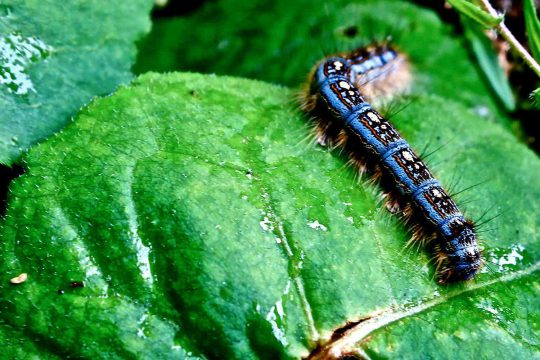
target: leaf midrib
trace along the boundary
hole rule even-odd
[[[354,346],[362,341],[375,331],[383,328],[399,320],[415,315],[443,304],[452,299],[461,295],[496,284],[514,281],[540,270],[540,262],[536,262],[525,269],[506,274],[495,279],[478,284],[472,284],[463,289],[419,303],[405,310],[401,310],[390,308],[377,312],[377,314],[365,320],[360,321],[340,338],[332,340],[321,346],[321,350],[314,353],[308,358],[311,360],[317,360],[338,358],[344,353],[353,349]]]

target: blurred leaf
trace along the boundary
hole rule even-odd
[[[141,45],[135,71],[139,73],[150,71],[164,72],[177,70],[205,72],[254,78],[295,87],[305,82],[307,75],[315,63],[322,58],[336,52],[353,49],[391,36],[394,44],[410,58],[414,72],[413,94],[434,94],[461,102],[481,115],[478,120],[488,119],[508,126],[510,121],[498,102],[490,95],[488,83],[483,81],[466,48],[465,39],[456,36],[452,27],[443,23],[435,12],[406,1],[392,0],[335,0],[322,4],[311,0],[277,0],[269,2],[264,0],[222,0],[207,3],[205,7],[187,17],[157,21],[149,35]],[[258,21],[245,21],[255,17]]]
[[[502,14],[496,17],[492,15],[483,9],[476,5],[466,0],[447,0],[459,13],[469,18],[478,24],[486,28],[492,28],[496,26],[501,23],[504,17]]]
[[[128,81],[132,76],[130,69],[135,57],[136,49],[133,42],[150,29],[149,14],[153,0],[142,0],[113,2],[102,0],[75,0],[62,3],[55,0],[5,0],[0,6],[0,164],[11,164],[31,145],[55,133],[68,123],[73,115],[94,96],[107,94],[113,91],[119,83]]]
[[[538,88],[531,94],[531,98],[535,107],[538,109],[540,109],[540,88]]]
[[[540,62],[540,22],[537,15],[537,11],[535,5],[534,0],[524,0],[523,4],[525,25],[530,49],[535,59]]]
[[[476,184],[464,209],[473,218],[497,215],[484,234],[486,267],[474,283],[437,286],[427,253],[402,250],[408,237],[407,229],[380,204],[378,187],[359,180],[340,155],[304,141],[309,132],[305,117],[298,114],[292,90],[255,81],[194,74],[146,75],[132,85],[91,104],[62,133],[31,149],[26,159],[27,173],[14,182],[6,220],[0,224],[0,337],[5,357],[117,359],[233,358],[238,359],[280,359],[305,357],[319,343],[337,345],[330,339],[334,329],[364,318],[344,336],[353,351],[368,354],[370,358],[424,359],[537,358],[540,319],[539,264],[539,227],[540,198],[540,159],[495,123],[476,121],[476,115],[456,102],[436,96],[421,96],[392,119],[415,147],[446,145],[430,157],[442,182],[448,184],[458,174],[462,189]],[[28,272],[27,282],[10,286],[9,278]],[[73,281],[84,281],[84,287],[71,287]]]
[[[492,88],[506,109],[510,111],[514,110],[516,106],[514,96],[510,87],[509,80],[503,70],[499,62],[498,55],[494,49],[491,41],[486,35],[481,27],[476,23],[467,18],[462,17],[462,21],[465,31],[465,35],[469,42],[481,68]]]

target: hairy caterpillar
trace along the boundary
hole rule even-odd
[[[389,207],[395,209],[402,204],[405,220],[415,219],[412,240],[422,240],[430,244],[436,254],[439,283],[468,280],[475,276],[482,264],[481,254],[477,245],[474,225],[464,217],[455,203],[434,177],[428,168],[394,127],[375,110],[364,98],[376,99],[388,91],[387,87],[391,86],[402,92],[409,82],[408,62],[405,57],[387,46],[383,45],[357,49],[349,54],[342,54],[326,58],[316,66],[309,79],[309,84],[304,96],[303,110],[310,115],[316,124],[317,138],[321,144],[329,144],[345,149],[352,164],[360,170],[369,169],[375,178],[390,190]]]

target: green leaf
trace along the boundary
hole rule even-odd
[[[534,90],[530,96],[531,100],[533,101],[533,105],[538,109],[540,109],[540,88],[537,88],[535,91]]]
[[[538,18],[535,4],[533,0],[524,0],[523,5],[525,25],[530,49],[534,57],[538,61],[540,61],[540,22]]]
[[[510,87],[509,80],[503,70],[499,62],[498,56],[494,49],[491,41],[486,35],[481,27],[477,24],[466,18],[462,18],[462,23],[465,30],[465,35],[470,43],[477,60],[492,88],[498,96],[499,99],[506,109],[510,111],[514,110],[516,105],[514,96]]]
[[[494,217],[483,235],[487,265],[474,283],[437,286],[427,252],[403,249],[408,237],[406,228],[380,204],[378,187],[358,179],[338,152],[329,151],[307,141],[309,130],[306,119],[297,112],[294,91],[250,80],[194,74],[148,74],[112,96],[95,101],[60,134],[33,148],[25,159],[28,172],[13,183],[8,213],[0,228],[0,318],[4,355],[16,358],[18,344],[64,358],[210,358],[275,359],[305,357],[318,343],[339,352],[347,347],[330,338],[335,329],[363,319],[341,337],[353,351],[394,358],[470,358],[495,353],[502,358],[533,358],[539,356],[539,228],[539,195],[540,160],[497,124],[479,119],[463,105],[435,96],[420,96],[392,119],[416,148],[445,146],[429,158],[443,184],[459,178],[459,188],[476,187],[458,200],[472,199],[463,207],[473,219]],[[27,272],[27,282],[10,286],[9,279]],[[84,287],[70,287],[72,281],[84,281]]]
[[[307,74],[316,62],[332,53],[353,49],[377,40],[381,41],[391,37],[396,46],[410,58],[414,72],[412,92],[419,95],[434,94],[461,102],[492,120],[508,125],[510,121],[496,100],[490,94],[489,84],[482,81],[481,73],[472,61],[464,39],[456,37],[453,28],[443,23],[433,11],[405,1],[356,0],[350,1],[334,0],[321,5],[318,1],[306,0],[278,0],[270,2],[262,0],[223,0],[209,3],[199,11],[183,18],[163,19],[155,22],[152,31],[141,45],[135,72],[142,73],[148,71],[196,71],[253,78],[295,87],[305,82]],[[257,21],[245,21],[256,17]]]
[[[505,16],[502,15],[494,16],[478,6],[466,0],[448,0],[448,3],[454,7],[459,13],[469,18],[478,24],[486,28],[492,28],[496,26],[502,22]]]
[[[11,164],[31,145],[55,133],[68,123],[73,115],[94,96],[107,94],[113,91],[119,83],[126,82],[132,77],[130,69],[135,57],[134,41],[150,29],[148,14],[153,2],[149,0],[111,2],[102,0],[83,0],[69,1],[62,4],[53,0],[6,0],[0,6],[0,164]]]

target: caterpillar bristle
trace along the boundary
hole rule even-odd
[[[408,91],[412,78],[410,65],[406,56],[396,51],[388,43],[361,48],[349,53],[327,58],[311,71],[301,107],[303,111],[312,116],[315,137],[318,143],[333,150],[338,149],[349,157],[347,164],[361,174],[368,169],[370,176],[369,182],[381,184],[386,191],[379,199],[391,213],[398,214],[410,228],[411,238],[404,247],[429,246],[435,255],[435,265],[439,283],[443,284],[454,281],[469,280],[474,277],[481,265],[481,255],[476,243],[476,237],[472,223],[464,218],[454,202],[433,176],[425,164],[391,124],[374,109],[366,99],[380,103],[385,99]]]
[[[403,207],[403,209],[402,216],[406,223],[410,223],[412,221],[414,213],[414,210],[411,204],[410,203],[406,203]]]
[[[347,162],[347,165],[352,168],[356,170],[359,176],[364,176],[362,175],[366,172],[367,168],[363,159],[360,159],[356,157],[354,158],[351,157]]]
[[[439,245],[435,245],[435,271],[438,276],[438,283],[442,284],[446,283],[450,276],[451,269],[445,264],[448,262],[448,256],[442,252]]]
[[[402,212],[402,206],[401,206],[399,197],[394,193],[390,191],[382,193],[381,199],[384,203],[386,208],[390,213],[394,214],[398,214]],[[383,175],[379,175],[379,177],[381,176]]]

